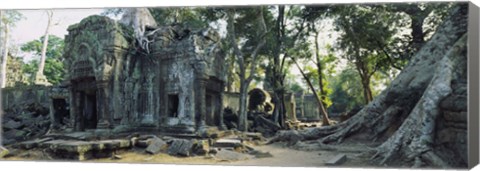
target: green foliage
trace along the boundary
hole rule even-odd
[[[308,66],[308,65],[304,68],[306,75],[316,89],[316,93],[320,96],[325,107],[327,108],[333,103],[329,97],[333,90],[328,85],[327,75],[333,74],[335,70],[335,64],[338,58],[332,54],[334,54],[334,50],[329,44],[325,47],[319,47],[318,42],[318,33],[322,30],[314,26],[325,18],[326,7],[322,6],[315,6],[313,9],[311,5],[304,7],[291,7],[290,14],[286,16],[294,23],[296,23],[295,29],[289,30],[289,34],[298,34],[298,38],[295,40],[291,39],[287,39],[286,44],[289,48],[288,53],[297,59],[303,59],[309,61],[313,61],[316,67]],[[324,48],[327,50],[327,54],[320,54],[320,49]],[[300,33],[295,33],[302,28],[303,26],[303,31]]]
[[[199,29],[204,28],[208,26],[208,23],[205,16],[204,18],[201,14],[203,12],[204,8],[198,7],[172,7],[170,8],[149,8],[150,11],[155,20],[156,20],[157,24],[162,25],[170,25],[178,23],[180,23],[186,26],[191,29]]]
[[[4,24],[6,24],[10,26],[11,27],[15,27],[15,23],[25,18],[21,13],[15,10],[2,10],[2,19],[1,17],[2,25],[1,24],[0,28],[4,27]]]
[[[287,72],[286,74],[285,89],[294,93],[297,93],[302,91],[306,91],[306,89],[298,82],[297,81],[297,76],[291,73],[292,72]]]
[[[353,66],[349,66],[340,72],[341,73],[334,77],[329,77],[331,85],[328,86],[333,90],[329,96],[333,103],[328,110],[333,113],[338,113],[348,111],[352,109],[357,106],[363,105],[363,100],[362,87],[360,83],[360,79],[357,72]]]
[[[322,81],[323,87],[322,85],[323,95],[321,91],[317,89],[317,92],[315,92],[320,98],[321,96],[322,101],[327,108],[331,106],[332,104],[333,103],[331,98],[329,97],[333,90],[329,85],[329,81],[325,78],[327,74],[322,73]],[[319,75],[318,68],[313,67],[309,66],[306,66],[305,69],[306,75],[307,75],[314,86],[315,87],[320,87]]]
[[[411,3],[391,4],[387,4],[375,6],[375,8],[382,9],[396,20],[391,27],[397,27],[397,30],[402,30],[409,29],[414,30],[407,33],[398,33],[388,45],[384,49],[385,53],[389,53],[391,66],[401,70],[410,59],[423,45],[429,39],[440,23],[444,20],[453,4],[450,2],[440,2],[436,3],[432,2],[427,3]],[[417,27],[415,23],[419,24]]]
[[[108,8],[104,10],[100,15],[105,16],[113,17],[117,17],[118,16],[124,12],[124,9],[120,8]]]
[[[208,26],[209,22],[216,20],[220,17],[216,13],[221,11],[216,10],[212,10],[202,7],[163,7],[159,8],[148,8],[151,14],[157,23],[159,25],[163,26],[175,24],[181,24],[191,29],[200,29],[204,28]],[[117,17],[123,14],[125,10],[124,8],[110,8],[103,11],[100,15],[112,17]]]
[[[64,40],[54,35],[49,35],[48,40],[48,44],[46,54],[47,58],[61,59],[62,57],[64,44]],[[21,50],[27,52],[31,52],[35,53],[35,55],[39,56],[41,55],[42,45],[43,47],[44,36],[43,36],[39,38],[39,39],[28,42],[22,46],[21,45]]]
[[[44,73],[50,83],[55,84],[60,83],[63,79],[65,74],[65,70],[63,64],[63,56],[62,58],[64,47],[64,40],[58,37],[53,35],[49,35],[45,64]],[[25,52],[33,52],[36,57],[40,58],[44,38],[43,36],[38,39],[28,42],[21,47],[21,50]],[[38,71],[38,67],[39,61],[37,60],[33,60],[23,66],[22,69],[24,73],[31,76]]]
[[[290,84],[289,89],[291,91],[295,93],[298,92],[306,91],[305,90],[300,84],[295,82],[295,83]]]
[[[7,62],[6,79],[6,87],[13,87],[20,86],[28,84],[28,80],[24,75],[22,71],[22,67],[24,64],[24,63],[21,57],[14,57],[9,55],[8,58]]]

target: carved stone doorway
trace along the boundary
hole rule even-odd
[[[84,118],[84,123],[85,129],[95,129],[97,125],[98,120],[97,111],[97,105],[95,92],[92,93],[91,91],[85,91],[85,92],[81,94],[84,94],[82,98],[84,98],[84,105],[83,109],[79,109],[83,112],[81,112]]]
[[[76,88],[78,104],[78,113],[80,120],[79,122],[81,131],[82,130],[87,129],[96,129],[97,127],[98,120],[97,103],[97,90],[94,78],[90,78],[86,79],[83,79],[76,84]]]
[[[207,92],[205,99],[206,113],[206,124],[209,126],[217,126],[218,122],[217,123],[218,117],[218,113],[217,108],[218,108],[216,100],[217,97],[215,93],[211,92]]]

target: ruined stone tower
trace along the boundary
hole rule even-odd
[[[151,42],[149,43],[150,53],[144,53],[136,45],[130,28],[104,16],[92,16],[83,19],[80,23],[70,26],[65,41],[65,65],[68,70],[67,79],[69,90],[71,126],[75,130],[115,128],[130,130],[140,129],[145,130],[154,130],[181,133],[195,133],[209,127],[216,128],[221,128],[223,124],[222,108],[222,102],[224,86],[224,57],[220,47],[219,36],[215,31],[207,29],[196,31],[192,31],[170,26],[160,27],[150,33],[149,38]]]

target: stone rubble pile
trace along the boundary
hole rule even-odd
[[[215,159],[221,161],[229,161],[244,160],[254,158],[272,157],[271,153],[256,150],[247,143],[257,142],[258,143],[265,140],[261,134],[257,133],[242,133],[240,134],[227,136],[222,138],[214,139],[188,139],[168,137],[169,136],[159,137],[154,135],[144,136],[135,136],[130,139],[133,148],[140,149],[144,149],[145,153],[153,155],[160,153],[164,153],[173,156],[184,157],[203,156]]]
[[[27,100],[20,104],[15,105],[11,108],[5,109],[4,114],[2,120],[2,144],[7,145],[17,142],[39,137],[47,133],[51,123],[50,118],[49,112],[48,108],[32,100]]]

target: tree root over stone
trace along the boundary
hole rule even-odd
[[[374,153],[371,158],[373,164],[384,166],[399,160],[410,163],[415,167],[420,167],[424,162],[429,166],[446,168],[451,167],[447,162],[434,152],[434,140],[436,132],[436,121],[441,112],[439,105],[441,101],[452,93],[452,80],[465,77],[466,74],[456,71],[465,68],[466,62],[467,36],[466,32],[467,14],[467,5],[462,4],[455,7],[449,18],[439,28],[428,43],[416,54],[398,77],[392,82],[390,86],[354,116],[346,121],[336,125],[302,130],[296,130],[280,131],[266,143],[271,143],[279,141],[286,141],[295,148],[307,150],[347,150],[343,147],[335,146],[328,143],[340,143],[354,134],[363,135],[371,140],[379,140],[382,136],[387,139],[380,145],[374,149],[367,149],[364,153]]]

